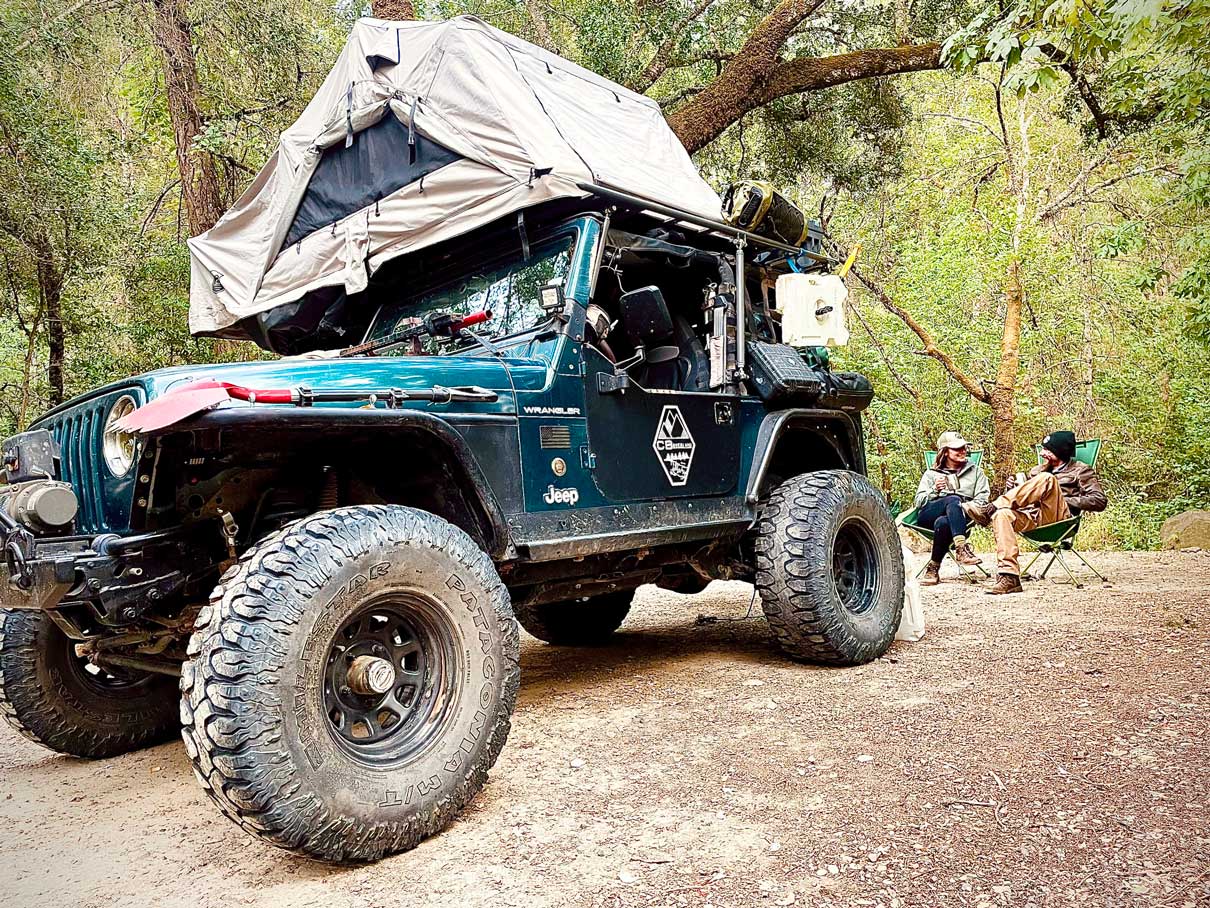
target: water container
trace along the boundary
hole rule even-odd
[[[805,274],[792,273],[778,277],[775,287],[775,305],[782,315],[782,342],[794,347],[841,346],[847,344],[848,336],[844,313],[844,303],[848,294],[842,278],[835,275]]]

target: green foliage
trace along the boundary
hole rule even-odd
[[[703,173],[719,189],[738,176],[770,178],[815,212],[827,194],[835,234],[865,243],[860,261],[977,381],[993,377],[1003,316],[1003,277],[1011,255],[1022,259],[1026,306],[1018,396],[1018,459],[1024,467],[1043,432],[1063,425],[1106,439],[1102,470],[1114,504],[1084,528],[1092,544],[1153,546],[1164,516],[1210,502],[1210,234],[1210,151],[1205,137],[1207,0],[1069,0],[972,10],[969,0],[931,0],[912,5],[912,40],[943,39],[957,73],[858,82],[777,102],[744,118],[698,156]],[[251,346],[193,339],[187,334],[188,263],[172,129],[147,6],[77,7],[68,0],[10,0],[0,11],[0,212],[0,303],[0,435],[37,415],[48,403],[46,328],[32,238],[42,229],[63,272],[67,394],[160,366],[259,356]],[[239,194],[322,80],[365,1],[188,0],[206,122],[193,147],[218,157],[228,200]],[[561,53],[620,82],[640,85],[656,50],[671,39],[669,65],[646,91],[672,111],[716,75],[772,4],[750,0],[718,0],[686,26],[695,0],[626,4],[558,0],[537,4]],[[872,475],[887,469],[896,501],[908,498],[924,466],[921,453],[943,429],[959,428],[987,449],[993,436],[989,411],[953,381],[899,320],[865,294],[854,294],[853,343],[834,357],[837,367],[867,371],[879,390],[869,420]],[[889,5],[863,0],[828,7],[797,30],[782,53],[814,56],[899,43]],[[1005,66],[1005,82],[1028,103],[1031,189],[1024,223],[1017,223],[1004,143],[988,80],[987,59]],[[540,33],[527,5],[516,0],[431,0],[418,6],[430,18],[470,13],[533,41]],[[1108,135],[1084,127],[1087,111],[1061,63],[1074,60],[1104,106]],[[1040,221],[1040,213],[1074,187],[1073,205]],[[1005,103],[1010,135],[1017,101]]]

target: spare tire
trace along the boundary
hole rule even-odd
[[[847,471],[829,470],[802,474],[780,484],[762,504],[754,535],[756,582],[766,617],[781,648],[795,659],[839,665],[855,665],[871,661],[887,651],[898,628],[903,605],[904,573],[899,536],[881,494],[862,475]]]

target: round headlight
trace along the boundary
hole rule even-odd
[[[117,400],[110,410],[104,425],[102,445],[103,456],[108,469],[116,476],[123,476],[132,468],[136,455],[136,437],[132,434],[118,431],[115,425],[119,420],[133,412],[137,407],[135,399],[129,395],[124,395]]]

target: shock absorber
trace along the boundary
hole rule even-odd
[[[339,506],[339,477],[337,471],[329,466],[324,466],[318,502],[318,510],[329,510]]]

